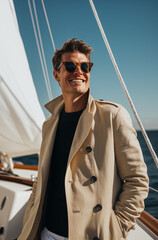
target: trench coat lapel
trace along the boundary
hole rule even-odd
[[[80,118],[77,126],[76,130],[71,147],[68,160],[67,167],[69,163],[70,164],[74,156],[86,138],[91,128],[93,120],[93,114],[94,110],[92,106],[93,99],[90,94],[90,90],[89,88],[88,95],[88,100],[87,105]],[[55,117],[59,116],[61,110],[64,106],[64,101],[62,96],[60,96],[58,97],[47,104],[45,106],[48,111],[52,113]],[[52,131],[49,133],[52,138],[49,138],[53,140],[53,133],[51,133]],[[52,143],[52,146],[49,145],[52,150],[54,140]],[[48,158],[50,162],[50,155]],[[49,142],[50,144],[51,140],[49,140]],[[57,127],[57,124],[54,125]]]
[[[51,160],[52,152],[55,139],[56,132],[58,124],[60,112],[63,109],[64,105],[63,99],[62,96],[60,96],[45,105],[46,109],[50,111],[52,114],[52,115],[45,123],[45,130],[44,134],[47,134],[46,138],[42,138],[46,141],[42,144],[43,148],[41,152],[45,154],[45,156],[42,156],[42,159],[46,159],[44,160],[41,168],[42,170],[42,175],[45,176],[44,181],[44,182],[47,181],[47,177],[48,177]]]
[[[79,120],[76,130],[71,147],[67,166],[70,164],[73,158],[85,140],[88,135],[92,125],[93,119],[93,113],[92,113],[86,108],[82,114]]]

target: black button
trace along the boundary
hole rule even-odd
[[[89,153],[92,151],[92,148],[89,146],[86,147],[86,152]]]
[[[93,183],[97,181],[97,177],[93,176],[91,178],[91,182]]]
[[[96,213],[102,210],[102,206],[99,204],[97,204],[93,209],[94,213]]]
[[[93,240],[99,240],[99,238],[98,237],[94,237]]]

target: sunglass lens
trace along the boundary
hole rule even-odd
[[[68,72],[74,72],[76,68],[76,65],[72,62],[65,62],[65,67]]]
[[[83,62],[82,64],[81,62],[80,68],[81,66],[81,70],[85,73],[89,73],[91,69],[93,64],[91,63]],[[64,62],[65,67],[68,72],[74,72],[76,68],[76,64],[72,62]]]
[[[81,70],[86,73],[90,72],[89,71],[89,64],[87,63],[82,63],[81,66]]]

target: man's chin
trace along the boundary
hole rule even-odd
[[[82,95],[86,93],[87,93],[88,89],[84,89],[80,88],[78,89],[74,89],[74,91],[75,93],[82,94]]]

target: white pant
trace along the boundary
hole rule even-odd
[[[45,227],[41,233],[41,240],[68,240],[68,238],[63,237],[53,233],[50,231]]]

